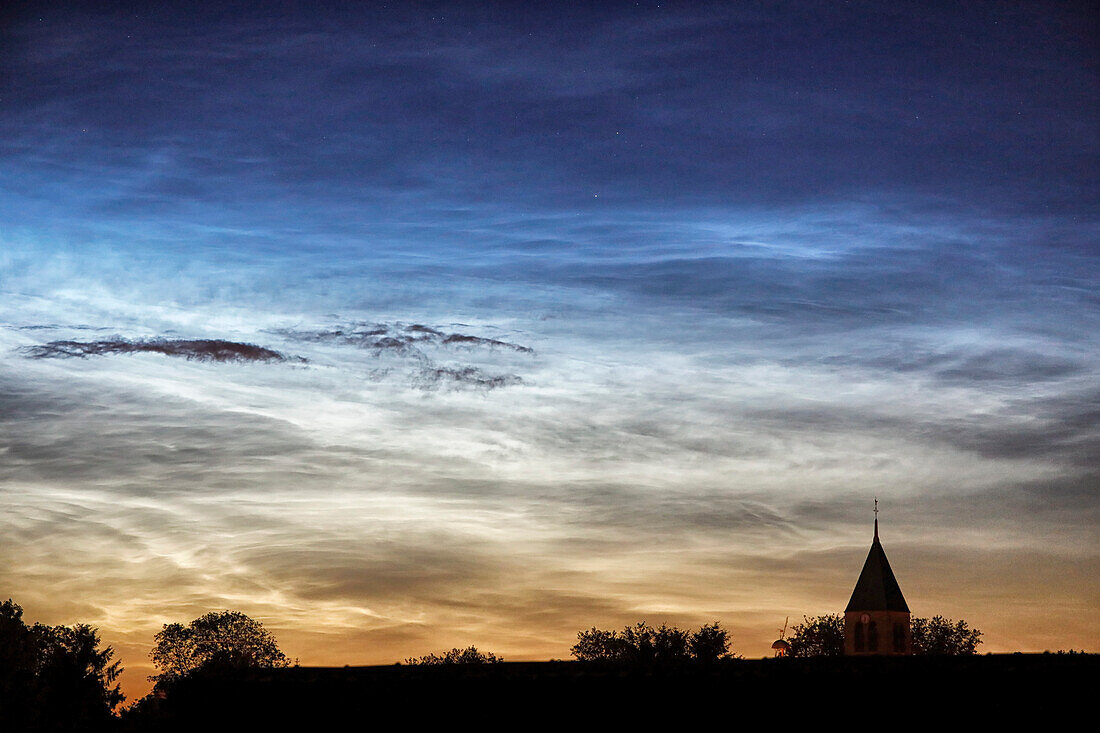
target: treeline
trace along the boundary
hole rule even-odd
[[[0,731],[71,730],[98,730],[118,724],[117,711],[124,698],[116,681],[122,668],[111,647],[101,648],[97,630],[85,624],[70,626],[26,625],[22,608],[9,599],[0,605]],[[281,651],[274,636],[257,621],[238,611],[208,613],[186,624],[167,624],[156,634],[150,656],[158,673],[149,678],[155,683],[153,692],[124,711],[124,722],[132,726],[157,718],[159,708],[177,685],[204,674],[225,675],[236,671],[286,668],[297,665]],[[666,665],[712,664],[741,657],[733,652],[731,634],[716,621],[692,631],[665,625],[654,627],[642,622],[616,630],[590,629],[579,632],[570,652],[577,662],[651,669]],[[917,655],[974,655],[983,635],[965,622],[936,617],[912,619],[912,650]],[[792,657],[843,656],[845,626],[841,614],[804,617],[786,639]],[[423,667],[450,665],[497,665],[503,658],[471,646],[405,659],[404,665]]]
[[[976,653],[977,646],[981,643],[981,630],[970,628],[965,620],[953,621],[938,615],[931,618],[911,617],[911,650],[914,655],[971,655]],[[803,618],[803,622],[792,627],[790,635],[787,639],[792,657],[839,656],[844,655],[844,617],[839,614],[827,614]]]
[[[504,662],[503,658],[491,652],[481,652],[474,645],[461,649],[456,647],[440,655],[432,653],[418,657],[408,658],[404,662],[409,665],[424,666],[482,664],[494,664]]]
[[[611,662],[629,664],[652,664],[686,662],[710,662],[738,657],[731,650],[731,639],[729,634],[717,621],[692,632],[664,625],[655,628],[641,622],[619,631],[594,628],[579,632],[577,641],[571,649],[574,659],[585,662]],[[911,621],[912,653],[916,655],[973,655],[981,642],[981,631],[970,628],[966,621],[951,621],[939,615],[931,618],[913,617]],[[844,656],[844,618],[839,613],[803,618],[803,622],[792,627],[790,636],[786,640],[792,657]]]
[[[571,649],[572,655],[580,662],[609,662],[633,664],[657,664],[689,661],[698,662],[713,662],[730,657],[730,636],[717,622],[700,627],[695,633],[664,625],[654,628],[641,621],[633,626],[627,626],[620,632],[593,628],[579,633],[577,641]]]

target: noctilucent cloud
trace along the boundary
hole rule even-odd
[[[765,656],[785,619],[843,610],[870,542],[873,497],[880,499],[883,542],[914,614],[963,618],[986,633],[984,651],[1090,648],[1100,642],[1097,536],[1100,478],[1099,18],[1091,3],[844,3],[356,4],[113,3],[108,11],[61,3],[7,13],[0,24],[0,511],[4,545],[0,587],[43,623],[93,623],[122,656],[131,697],[147,690],[148,650],[160,625],[228,607],[261,620],[306,665],[384,663],[469,643],[513,660],[567,658],[577,630],[643,621],[691,626],[721,620],[744,656]]]

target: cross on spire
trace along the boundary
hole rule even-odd
[[[878,541],[878,511],[879,513],[877,497],[875,497],[874,502],[874,513],[875,517],[874,522],[874,539]]]

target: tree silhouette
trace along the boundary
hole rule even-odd
[[[161,673],[149,678],[160,685],[199,669],[235,669],[288,667],[292,663],[278,647],[275,637],[258,622],[241,612],[228,611],[207,613],[184,626],[178,623],[166,624],[154,637],[155,644],[150,656]]]
[[[722,628],[718,622],[703,626],[691,635],[688,643],[690,655],[697,661],[711,662],[730,657],[730,640],[728,631]]]
[[[579,661],[619,661],[625,659],[626,655],[625,644],[617,632],[612,630],[601,630],[594,627],[588,630],[579,632],[577,641],[571,648],[572,655]]]
[[[502,658],[490,652],[479,652],[474,645],[464,649],[454,648],[441,655],[430,654],[414,658],[406,658],[405,663],[411,665],[429,665],[482,664],[504,662]]]
[[[980,639],[982,632],[976,629],[970,629],[964,619],[955,622],[938,615],[931,618],[912,618],[911,625],[912,648],[914,654],[933,655],[969,655],[976,654],[976,646],[982,643]]]
[[[803,622],[792,627],[787,640],[790,645],[790,656],[795,657],[824,656],[842,656],[844,652],[844,617],[838,614],[827,614],[813,617],[804,616]]]
[[[0,702],[0,730],[85,730],[103,728],[112,718],[114,709],[125,699],[116,681],[122,669],[118,661],[111,662],[114,652],[111,647],[99,649],[100,639],[96,629],[86,624],[71,626],[50,626],[37,623],[29,628],[22,619],[23,609],[10,599],[0,605]]]

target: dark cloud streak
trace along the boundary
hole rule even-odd
[[[520,384],[524,381],[516,375],[490,375],[475,367],[465,367],[457,368],[438,367],[421,370],[415,381],[427,390],[441,385],[452,384],[467,385],[487,389],[493,389]]]
[[[134,340],[117,338],[90,342],[70,341],[55,341],[25,348],[27,357],[36,359],[59,358],[78,358],[117,354],[152,353],[185,358],[190,361],[219,362],[306,362],[302,357],[288,357],[274,350],[252,344],[240,343],[221,340],[186,340],[164,339]]]
[[[314,342],[326,342],[352,345],[367,349],[408,351],[409,347],[418,344],[496,348],[502,348],[525,354],[533,354],[533,348],[505,341],[455,332],[449,333],[421,324],[357,324],[348,327],[317,331],[298,331],[290,329],[278,330],[273,332],[293,339]]]

